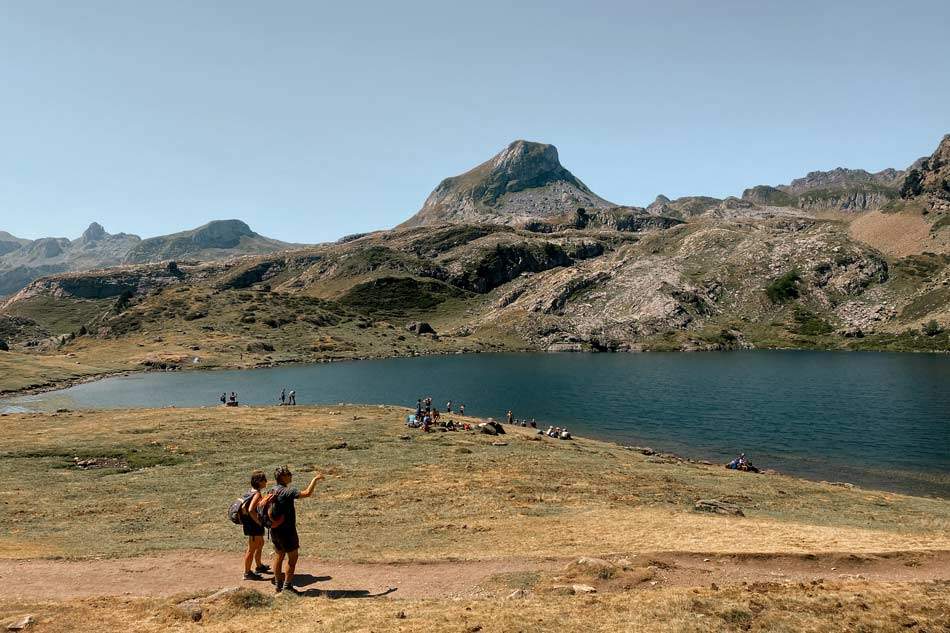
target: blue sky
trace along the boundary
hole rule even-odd
[[[902,167],[933,150],[950,127],[950,2],[932,2],[609,2],[347,2],[53,2],[33,0],[0,5],[0,229],[25,237],[76,236],[94,219],[110,230],[150,236],[190,228],[213,219],[242,218],[263,234],[290,241],[318,242],[354,232],[392,226],[413,214],[440,180],[482,162],[516,138],[554,143],[564,164],[598,193],[617,203],[645,205],[657,195],[737,195],[747,185],[782,183],[816,169]]]

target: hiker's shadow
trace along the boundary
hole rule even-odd
[[[332,576],[316,576],[304,573],[302,574],[298,573],[293,576],[294,585],[301,587],[305,587],[313,584],[317,582],[324,582],[332,579]]]
[[[338,599],[373,598],[383,597],[397,591],[396,587],[391,587],[383,591],[375,594],[367,590],[360,589],[356,590],[352,589],[329,589],[323,590],[315,588],[311,588],[300,592],[300,596],[313,597],[325,597],[333,600]]]

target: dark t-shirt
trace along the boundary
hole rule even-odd
[[[279,526],[281,530],[295,530],[296,526],[295,507],[294,500],[299,498],[300,492],[297,488],[289,488],[278,484],[272,491],[276,496],[273,502],[273,509],[272,513],[274,518],[285,517],[284,522]]]

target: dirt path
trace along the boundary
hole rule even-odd
[[[0,560],[0,582],[7,597],[57,599],[114,595],[141,596],[167,596],[186,592],[207,591],[240,584],[270,591],[268,582],[247,582],[240,580],[240,556],[229,552],[179,552],[125,559],[74,561],[50,560]],[[643,583],[644,591],[657,586],[729,585],[745,582],[801,582],[823,579],[827,580],[912,581],[950,580],[950,551],[931,552],[907,552],[872,555],[827,554],[819,555],[734,555],[687,553],[658,553],[627,556],[633,565],[651,568],[653,581]],[[428,563],[356,563],[302,558],[298,565],[298,583],[308,595],[328,595],[332,597],[450,598],[484,596],[498,591],[498,587],[479,586],[494,575],[524,572],[557,572],[572,559],[540,560],[443,561]]]

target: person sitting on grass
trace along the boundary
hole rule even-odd
[[[317,482],[324,479],[323,473],[317,473],[303,491],[290,486],[293,474],[287,466],[281,466],[274,471],[277,484],[272,491],[275,499],[267,511],[271,520],[271,538],[275,551],[274,566],[276,592],[279,593],[285,589],[295,594],[300,591],[292,585],[299,552],[299,538],[296,527],[295,500],[312,496]],[[283,572],[283,563],[286,557],[286,572]]]
[[[261,490],[266,486],[267,482],[266,474],[261,470],[254,470],[251,475],[251,488],[249,500],[243,505],[240,515],[244,535],[248,537],[248,543],[244,558],[244,580],[263,580],[260,574],[270,572],[270,567],[262,563],[261,558],[264,541],[265,528],[260,521],[257,508],[262,498]],[[253,572],[251,569],[252,561],[257,563]]]

